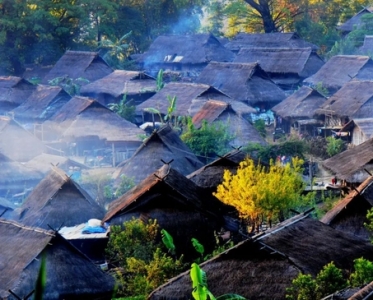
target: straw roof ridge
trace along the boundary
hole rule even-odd
[[[351,296],[348,300],[366,300],[371,299],[371,298],[373,294],[373,281],[368,284],[367,284],[358,291]]]
[[[352,31],[352,30],[360,25],[361,25],[361,17],[366,13],[372,13],[373,11],[373,7],[365,7],[362,9],[349,19],[345,22],[337,27],[337,29],[343,31],[347,32]]]

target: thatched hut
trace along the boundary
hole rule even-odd
[[[235,138],[229,143],[233,147],[239,147],[247,145],[248,143],[252,143],[266,145],[267,143],[263,137],[259,133],[254,126],[247,121],[235,108],[233,104],[215,100],[208,100],[198,112],[193,116],[192,121],[196,129],[200,128],[202,126],[202,122],[205,121],[210,124],[215,123],[220,123],[225,125],[229,134]]]
[[[14,219],[28,226],[34,226],[46,229],[58,229],[62,226],[73,226],[84,223],[93,218],[100,219],[104,216],[104,209],[99,206],[81,187],[64,172],[56,167],[53,167],[51,171],[43,178],[26,199],[19,209],[15,210]]]
[[[101,103],[105,105],[112,103],[119,103],[125,97],[128,104],[136,106],[143,102],[155,94],[157,90],[156,79],[148,75],[143,72],[135,71],[116,70],[104,77],[86,85],[81,88],[80,93],[83,96],[87,96],[97,100]]]
[[[59,140],[65,142],[65,150],[68,155],[81,156],[93,156],[91,157],[103,156],[103,161],[92,161],[93,165],[103,164],[115,166],[119,162],[130,157],[141,144],[142,140],[141,137],[145,132],[134,124],[117,115],[117,114],[97,101],[87,97],[75,96],[58,111],[48,121],[43,124],[46,134],[49,130],[50,139]],[[107,149],[102,153],[90,153],[92,149]]]
[[[46,75],[42,80],[41,84],[49,84],[49,80],[50,81],[57,78],[66,78],[74,80],[80,78],[82,78],[91,82],[104,77],[111,73],[113,71],[111,67],[101,58],[97,52],[78,51],[74,51],[68,50],[64,54],[56,63],[50,71]],[[78,83],[83,85],[87,83],[82,81]]]
[[[157,109],[161,114],[162,118],[167,115],[170,104],[168,100],[169,97],[176,97],[176,101],[175,110],[172,115],[175,116],[193,116],[203,105],[207,100],[212,99],[226,101],[233,100],[228,96],[210,85],[194,83],[171,82],[167,84],[158,92],[153,96],[136,107],[136,113],[138,117],[142,116],[142,123],[156,121],[161,121],[159,115],[146,110],[149,108]]]
[[[338,133],[343,139],[356,146],[368,140],[373,137],[373,118],[354,118],[344,125]]]
[[[234,36],[231,40],[224,45],[228,49],[237,54],[242,48],[256,48],[260,47],[267,48],[306,48],[310,47],[314,51],[318,51],[318,46],[310,43],[300,38],[298,34],[294,32],[289,32],[285,33],[281,32],[269,33],[246,33],[240,32]]]
[[[119,182],[121,174],[134,179],[135,184],[137,184],[161,167],[165,163],[172,161],[172,168],[184,175],[189,174],[203,166],[203,164],[183,142],[178,135],[169,125],[165,125],[151,134],[136,151],[131,158],[118,167],[118,174],[114,175],[116,177],[116,181]]]
[[[15,161],[22,162],[28,161],[34,157],[43,153],[47,151],[46,146],[37,138],[33,134],[26,130],[18,123],[14,120],[9,117],[5,116],[0,116],[0,152]]]
[[[366,216],[368,211],[373,207],[373,177],[370,176],[354,190],[351,191],[347,196],[336,203],[331,210],[326,213],[320,221],[324,223],[344,232],[348,232],[352,234],[368,240],[371,235],[364,225],[368,221]]]
[[[42,178],[42,174],[37,170],[33,168],[28,167],[18,162],[12,160],[5,155],[0,152],[0,197],[2,197],[13,200],[15,203],[17,200],[15,196],[19,194],[24,197],[26,196],[26,191],[31,190]]]
[[[356,80],[345,83],[341,89],[340,89],[315,111],[315,116],[320,119],[324,120],[323,130],[329,130],[338,131],[352,119],[355,118],[368,118],[372,117],[373,111],[373,81],[371,80],[362,81]]]
[[[0,271],[0,298],[12,300],[22,299],[34,291],[36,282],[43,257],[46,259],[46,282],[43,294],[43,299],[57,300],[60,299],[94,299],[98,300],[111,299],[115,283],[113,277],[105,273],[74,247],[70,244],[57,233],[33,227],[30,227],[11,221],[0,219],[0,235],[2,238],[0,245],[1,260]],[[12,291],[18,298],[9,292]]]
[[[365,35],[363,44],[360,48],[359,46],[358,53],[360,55],[364,55],[371,56],[373,53],[373,36],[371,35]]]
[[[290,286],[293,279],[301,272],[315,276],[325,265],[333,261],[335,265],[345,271],[352,269],[354,259],[362,257],[369,259],[373,258],[373,247],[369,242],[336,230],[306,215],[301,214],[279,224],[265,233],[244,241],[219,255],[199,265],[206,273],[209,290],[215,295],[221,295],[234,292],[243,296],[248,299],[285,299],[286,288]],[[148,299],[154,300],[159,299],[189,299],[192,291],[192,287],[189,270],[172,279],[152,292]]]
[[[239,63],[259,63],[260,67],[267,73],[274,82],[284,89],[289,90],[294,90],[301,84],[302,80],[316,73],[324,65],[324,61],[310,48],[268,48],[264,47],[262,48],[242,48],[237,55],[234,62]]]
[[[359,145],[346,150],[328,159],[324,160],[321,165],[337,177],[337,180],[341,180],[349,184],[358,185],[360,184],[369,177],[369,172],[373,172],[373,139],[369,139],[369,140]],[[367,173],[365,169],[368,171]]]
[[[194,256],[198,256],[194,250],[191,242],[191,238],[195,238],[202,242],[206,248],[206,253],[211,252],[216,244],[214,235],[214,231],[219,231],[223,223],[221,217],[218,217],[218,209],[220,202],[211,195],[204,193],[201,189],[179,172],[172,168],[172,164],[166,164],[148,176],[136,186],[111,203],[103,220],[105,222],[110,222],[110,225],[121,225],[126,221],[136,218],[144,221],[156,219],[160,227],[166,230],[173,236],[175,244],[179,254],[183,254],[189,257]]]
[[[316,87],[318,86],[327,90],[329,95],[332,95],[348,82],[353,79],[364,80],[371,80],[373,76],[373,62],[369,56],[355,55],[337,55],[332,57],[313,75],[303,80],[303,85],[306,85]]]
[[[65,92],[61,87],[57,86],[52,86],[38,85],[35,91],[29,96],[25,102],[10,112],[14,117],[14,119],[30,129],[30,131],[37,131],[38,135],[42,139],[43,135],[41,129],[39,125],[49,118],[59,109],[66,103],[71,99],[70,95]]]
[[[4,114],[22,104],[32,93],[37,87],[26,80],[20,77],[10,76],[0,76],[0,114]]]
[[[294,131],[299,134],[303,134],[313,136],[317,135],[317,126],[322,126],[321,121],[313,118],[316,110],[322,106],[327,98],[314,89],[309,87],[304,86],[272,108],[276,115],[277,116],[275,126],[282,129],[287,133]]]
[[[337,30],[341,32],[342,35],[346,35],[352,31],[359,28],[363,23],[362,21],[362,17],[367,14],[371,14],[373,11],[373,7],[364,7],[352,17],[345,22],[338,26],[337,25]]]
[[[279,88],[270,78],[268,74],[260,67],[258,63],[232,63],[210,62],[202,71],[196,81],[198,83],[210,85],[230,96],[232,99],[244,102],[252,106],[263,106],[270,107],[286,98],[284,91]]]
[[[176,71],[181,72],[186,77],[196,77],[202,69],[211,61],[215,61],[228,62],[232,61],[234,57],[234,53],[224,47],[214,35],[210,34],[194,34],[192,35],[167,35],[159,36],[153,41],[148,50],[144,53],[135,57],[136,62],[140,65],[140,67],[153,76],[157,74],[160,69]]]

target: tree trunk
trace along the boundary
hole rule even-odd
[[[265,33],[277,32],[278,30],[272,15],[271,10],[270,4],[271,0],[259,0],[259,4],[253,0],[246,0],[244,1],[248,4],[255,10],[259,13],[262,19],[263,26]]]

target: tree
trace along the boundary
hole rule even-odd
[[[331,157],[343,151],[344,149],[344,144],[343,140],[335,138],[331,136],[326,138],[327,144],[327,149],[326,147],[327,154]]]
[[[112,103],[108,104],[108,106],[111,110],[115,112],[121,117],[131,122],[135,122],[135,111],[136,107],[134,105],[130,105],[131,100],[127,100],[127,94],[125,94],[119,103]]]
[[[258,231],[263,219],[267,220],[270,227],[273,220],[283,220],[287,210],[301,204],[301,194],[304,188],[304,183],[301,176],[301,167],[303,161],[294,157],[291,163],[284,165],[274,164],[272,160],[268,169],[258,164],[257,166],[252,159],[248,158],[245,161],[241,162],[236,174],[232,174],[229,170],[225,170],[222,183],[217,188],[217,192],[213,194],[221,201],[236,208],[241,218],[247,220],[252,227],[251,232]]]
[[[354,260],[354,272],[350,274],[349,283],[353,286],[361,286],[370,282],[373,281],[373,263],[370,261],[363,258],[359,258]]]

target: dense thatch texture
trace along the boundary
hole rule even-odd
[[[306,48],[311,47],[315,51],[319,48],[315,45],[310,43],[300,38],[297,34],[293,32],[283,33],[278,32],[276,33],[238,33],[234,38],[224,45],[228,49],[234,52],[238,52],[241,48],[256,48],[260,47],[273,48]]]
[[[91,82],[92,82],[109,74],[113,71],[103,59],[102,59],[97,52],[73,51],[68,50],[64,54],[57,62],[54,66],[43,79],[42,82],[44,84],[48,84],[50,80],[60,77],[68,77],[71,79],[83,78]]]
[[[258,63],[232,63],[210,62],[202,71],[196,81],[198,83],[210,85],[220,90],[235,100],[242,101],[251,105],[254,105],[260,103],[277,103],[285,98],[285,94],[275,83],[271,81],[269,76],[262,70]]]
[[[233,60],[234,56],[233,52],[225,48],[216,37],[211,34],[195,34],[193,35],[170,35],[158,36],[153,42],[145,53],[136,57],[136,60],[147,69],[152,65],[163,65],[167,66],[178,65],[193,65],[206,64],[211,61],[216,61],[229,62]]]
[[[210,290],[213,294],[222,295],[233,291],[249,299],[284,299],[287,288],[300,271],[314,276],[327,264],[333,261],[337,267],[346,271],[351,269],[354,259],[362,257],[369,259],[373,258],[373,246],[368,242],[336,230],[306,215],[299,215],[286,221],[271,229],[264,234],[245,241],[200,265],[206,273]],[[158,299],[176,300],[181,299],[189,299],[192,289],[189,272],[185,272],[174,278],[164,285],[153,291],[149,298],[153,300]]]
[[[4,114],[5,113],[15,108],[24,102],[32,93],[36,88],[34,85],[22,78],[13,76],[0,76],[0,113]]]
[[[354,29],[358,29],[363,23],[362,21],[362,17],[367,14],[369,14],[373,12],[373,7],[365,7],[357,13],[352,17],[342,24],[338,26],[337,27],[338,30],[345,34],[346,34],[354,30]]]
[[[26,225],[39,227],[47,229],[51,227],[56,230],[62,226],[74,226],[86,222],[92,218],[101,219],[104,214],[104,210],[75,182],[61,170],[55,166],[40,182],[33,190],[24,202],[20,208],[15,211],[14,219],[19,221]]]
[[[373,282],[371,282],[365,286],[352,295],[348,300],[367,300],[372,298],[373,296]]]
[[[373,177],[369,176],[356,190],[350,192],[347,196],[336,203],[331,210],[326,213],[320,221],[324,223],[344,232],[348,232],[352,234],[357,235],[368,240],[370,235],[364,224],[368,221],[366,217],[368,210],[372,208],[373,204]]]
[[[310,48],[242,48],[237,55],[234,62],[241,63],[252,63],[257,62],[263,70],[271,75],[276,74],[284,75],[285,74],[292,74],[304,78],[308,77],[314,74],[324,65],[324,61]]]
[[[53,232],[27,226],[11,221],[0,219],[0,235],[2,238],[0,245],[1,261],[0,270],[0,298],[12,300],[17,299],[8,292],[10,290],[20,297],[24,297],[34,290],[42,258],[44,256],[46,260],[46,282],[43,299],[57,300],[60,299],[111,299],[114,283],[113,278],[103,272],[59,235]]]
[[[73,140],[81,138],[96,136],[101,140],[109,142],[134,142],[140,145],[141,141],[139,136],[145,134],[145,132],[134,124],[120,117],[115,113],[103,105],[96,101],[85,97],[75,96],[58,111],[55,114],[49,121],[45,123],[45,127],[53,129],[62,136],[63,139],[72,141]],[[58,134],[53,138],[59,138]]]
[[[265,140],[253,126],[240,114],[228,103],[221,101],[212,100],[208,100],[203,106],[193,117],[192,121],[196,129],[197,128],[201,128],[203,120],[210,124],[219,122],[222,124],[226,125],[229,133],[234,139],[230,143],[231,146],[236,147],[240,147],[248,144],[249,143],[254,143],[264,145],[268,144]]]
[[[338,179],[345,180],[350,183],[361,183],[370,176],[368,173],[363,170],[366,169],[370,172],[372,172],[373,154],[373,139],[369,139],[369,140],[359,145],[344,151],[322,162],[322,166],[326,168],[336,175]]]
[[[0,152],[8,157],[14,161],[23,162],[27,161],[40,154],[47,150],[41,141],[25,129],[19,124],[15,121],[8,117],[0,116]]]
[[[373,81],[362,81],[354,80],[344,84],[342,88],[340,89],[332,96],[318,109],[315,112],[316,115],[325,115],[326,113],[330,114],[334,116],[354,118],[368,118],[372,117],[373,111]]]
[[[326,101],[326,98],[314,89],[304,86],[298,90],[281,102],[272,108],[275,113],[283,118],[291,118],[302,119],[300,118],[308,119],[312,119],[316,110]]]
[[[161,167],[163,164],[172,161],[172,167],[183,175],[187,175],[203,166],[202,163],[182,141],[176,132],[170,127],[170,126],[166,125],[153,132],[143,143],[129,160],[124,162],[120,169],[119,174],[117,177],[117,182],[120,181],[120,175],[124,175],[130,178],[133,178],[135,183],[137,184]]]
[[[223,206],[215,197],[206,193],[183,175],[172,168],[172,165],[164,165],[146,178],[136,186],[127,192],[109,205],[108,211],[103,220],[112,224],[122,225],[124,221],[130,221],[133,217],[143,219],[156,219],[160,227],[165,229],[173,236],[176,247],[180,249],[179,252],[188,256],[196,254],[190,241],[193,237],[203,242],[207,253],[213,249],[216,244],[213,232],[219,230],[223,223],[223,219],[219,217],[219,212]]]
[[[371,80],[373,76],[373,62],[368,56],[348,55],[336,55],[329,59],[320,69],[317,73],[303,80],[304,85],[314,86],[321,85],[331,93],[333,93],[340,89],[344,84],[350,81],[354,78],[361,80]]]
[[[42,123],[50,117],[59,109],[72,98],[60,87],[56,86],[50,86],[38,85],[36,90],[29,96],[25,102],[16,108],[12,111],[15,119],[23,123],[31,122]]]
[[[144,114],[147,108],[155,108],[163,115],[167,115],[169,104],[168,97],[176,97],[176,106],[173,115],[178,116],[193,116],[198,109],[209,99],[214,99],[218,100],[229,101],[230,98],[215,88],[205,84],[189,83],[180,83],[172,82],[167,84],[157,93],[153,96],[136,107],[137,114]]]

